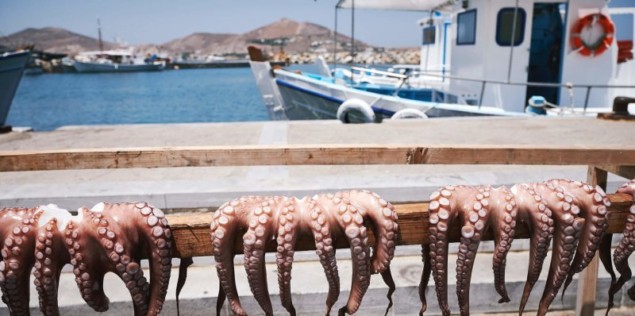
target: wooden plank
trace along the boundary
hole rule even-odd
[[[175,248],[174,257],[210,256],[212,252],[212,247],[209,235],[209,227],[212,217],[211,211],[204,213],[189,213],[169,214],[168,218],[175,240]],[[410,203],[394,205],[399,217],[400,232],[398,245],[415,245],[427,242],[428,238],[428,203]],[[610,210],[608,232],[613,233],[621,233],[624,228],[626,215],[633,202],[632,196],[625,194],[614,194],[608,196],[612,203]],[[305,239],[298,240],[297,250],[311,250],[315,248],[313,239]],[[521,222],[517,225],[516,238],[528,238],[528,233],[525,224]],[[459,234],[459,227],[454,227],[450,232],[450,239],[458,242]],[[238,242],[235,246],[235,250],[240,253],[242,249],[242,239],[238,238]],[[348,246],[344,240],[337,240],[336,247],[344,248]],[[268,251],[275,251],[274,244],[268,245]],[[486,234],[483,239],[490,239],[493,237]]]
[[[596,253],[594,257],[587,267],[579,274],[578,283],[576,305],[576,315],[585,316],[592,316],[594,313],[597,288],[597,281],[599,262],[599,255]],[[598,185],[604,190],[606,190],[607,182],[607,171],[598,168],[593,166],[588,166],[587,182],[593,185]]]
[[[256,145],[250,146],[179,147],[163,148],[134,148],[82,149],[39,151],[0,151],[0,171],[56,170],[73,169],[136,168],[184,167],[191,166],[237,166],[260,165],[310,165],[419,164],[513,164],[544,165],[635,165],[635,149],[622,149],[618,147],[596,148],[571,148],[523,146],[459,146],[445,147],[441,146],[379,145],[299,145],[271,146]]]

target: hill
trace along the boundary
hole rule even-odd
[[[34,50],[40,50],[59,53],[75,53],[83,51],[99,50],[99,43],[97,39],[69,31],[65,29],[52,27],[44,28],[28,28],[10,35],[5,38],[0,38],[0,44],[12,47],[21,47],[30,45],[34,45]],[[114,48],[116,46],[109,42],[103,42],[104,49]]]
[[[265,48],[277,51],[280,48],[269,45],[273,39],[285,39],[284,50],[289,53],[296,53],[329,51],[333,49],[333,31],[323,26],[312,23],[294,21],[289,19],[282,19],[275,22],[256,29],[243,34],[234,34],[199,32],[161,44],[151,44],[139,45],[138,48],[149,51],[160,51],[170,54],[177,54],[185,52],[199,54],[246,54],[246,46],[256,43],[262,43]],[[75,33],[61,28],[48,27],[46,28],[29,28],[10,35],[4,39],[0,39],[0,45],[13,46],[35,45],[35,49],[69,54],[99,49],[98,40],[94,38]],[[338,49],[347,50],[350,46],[350,38],[343,35],[337,35]],[[358,50],[362,50],[370,46],[360,41],[355,41]],[[104,49],[114,48],[116,44],[104,42]]]

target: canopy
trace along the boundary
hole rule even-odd
[[[409,11],[421,11],[438,10],[455,2],[452,0],[340,0],[336,6],[338,8],[352,8],[354,2],[355,9],[369,9],[386,10]]]

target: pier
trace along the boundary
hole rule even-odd
[[[635,177],[635,125],[628,122],[598,120],[593,118],[454,118],[394,121],[379,124],[345,125],[335,121],[307,121],[279,122],[68,127],[49,132],[0,134],[0,182],[4,193],[0,198],[0,206],[32,206],[53,201],[66,208],[91,205],[104,200],[147,200],[159,207],[170,209],[204,209],[197,212],[173,212],[168,216],[177,243],[174,257],[209,256],[212,250],[209,235],[210,212],[223,201],[246,194],[275,194],[300,195],[356,188],[374,190],[396,205],[400,224],[400,245],[393,268],[403,271],[406,266],[419,273],[423,266],[416,247],[427,239],[427,197],[430,191],[447,184],[488,184],[497,185],[546,180],[550,177],[569,177],[603,186],[610,193],[625,180],[608,174],[629,178]],[[575,309],[586,316],[606,304],[606,275],[598,274],[597,258],[578,278],[578,296],[572,286],[563,303],[554,300],[553,309]],[[494,300],[485,303],[495,292],[485,276],[479,281],[476,263],[473,291],[488,291],[492,295],[474,296],[472,310],[515,311],[519,294],[512,289],[522,289],[523,278],[511,277],[509,284],[514,301],[498,306]],[[403,280],[409,276],[396,276],[397,292],[393,314],[413,315],[420,307],[413,280]],[[609,194],[612,204],[609,232],[620,233],[632,198],[622,194]],[[385,308],[384,288],[372,286],[359,313],[371,313]],[[519,266],[526,267],[527,253],[510,253],[507,275],[516,274]],[[188,310],[193,306],[214,306],[215,300],[203,295],[204,302],[196,303],[194,294],[181,306]],[[204,269],[196,267],[188,282],[193,284],[202,274],[216,275],[211,267]],[[521,251],[526,231],[518,230],[515,243]],[[491,278],[490,262],[484,258],[482,262],[483,274]],[[303,308],[308,294],[298,293],[297,307]],[[634,303],[620,297],[616,302],[618,307],[626,308]],[[434,293],[428,290],[430,314],[434,314]],[[417,180],[426,172],[435,176],[417,184]],[[252,300],[248,312],[260,311]],[[121,191],[110,190],[107,185],[121,185]],[[342,285],[348,286],[348,277],[342,272]],[[322,301],[320,297],[314,307],[319,314]],[[311,250],[313,245],[308,241],[300,249]],[[207,284],[210,295],[218,289]],[[460,178],[462,173],[471,174],[473,178]],[[173,300],[173,292],[171,287],[167,300]],[[274,294],[275,282],[271,281],[269,286]],[[268,265],[268,277],[275,277]],[[168,301],[166,313],[174,307]],[[276,308],[281,308],[276,299],[272,299]]]

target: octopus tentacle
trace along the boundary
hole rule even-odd
[[[329,287],[326,302],[327,309],[326,314],[328,315],[339,296],[340,290],[340,284],[339,275],[336,262],[335,253],[335,249],[333,246],[333,238],[331,231],[330,221],[326,221],[324,217],[330,214],[323,211],[317,203],[317,196],[314,196],[309,203],[310,219],[310,224],[315,241],[317,254],[326,276]],[[319,216],[325,214],[321,217]]]
[[[167,291],[171,274],[172,260],[171,254],[172,246],[172,233],[164,214],[161,210],[146,203],[136,203],[134,206],[138,217],[139,227],[149,228],[148,230],[142,229],[138,230],[146,240],[147,243],[154,246],[149,247],[150,267],[150,281],[149,285],[150,289],[149,296],[148,315],[158,315],[162,309]],[[138,263],[140,258],[136,258]]]
[[[569,195],[565,194],[563,189],[550,183],[543,184],[534,184],[533,189],[541,195],[548,208],[552,211],[554,222],[554,230],[552,259],[546,285],[539,306],[538,315],[545,315],[551,303],[565,280],[569,270],[579,238],[585,222],[584,218],[576,218],[580,211],[577,206],[570,203],[574,199]]]
[[[59,310],[57,301],[58,297],[58,286],[62,268],[65,264],[70,262],[70,256],[63,242],[63,239],[58,227],[58,222],[57,218],[52,218],[45,224],[39,226],[36,244],[35,265],[35,270],[34,274],[35,278],[34,282],[39,295],[39,302],[41,311],[46,315],[59,315]],[[54,253],[55,258],[51,258]]]
[[[355,313],[361,303],[362,299],[370,284],[370,250],[368,244],[367,228],[363,226],[364,222],[361,212],[356,206],[352,205],[349,198],[349,194],[344,194],[341,203],[334,203],[337,207],[339,215],[340,225],[343,228],[350,245],[353,265],[353,271],[350,294],[347,304],[338,311],[340,315]],[[317,221],[321,221],[318,215]]]
[[[0,210],[0,240],[4,240],[0,253],[0,288],[3,294],[3,300],[8,306],[11,315],[29,315],[29,282],[30,272],[34,264],[33,254],[35,241],[36,228],[32,217],[34,209],[15,208]]]
[[[292,265],[293,261],[295,245],[297,240],[299,217],[296,212],[296,199],[287,199],[278,218],[278,227],[276,260],[278,271],[278,280],[280,291],[280,295],[282,306],[293,316],[297,314],[294,306],[293,306],[290,286]]]
[[[272,228],[269,224],[272,220],[272,207],[275,203],[273,199],[262,201],[261,206],[253,208],[250,218],[249,227],[243,237],[244,266],[247,272],[248,282],[254,297],[264,311],[266,315],[273,315],[273,310],[268,292],[266,274],[264,256],[265,258],[265,248],[267,241],[272,237]]]
[[[451,201],[447,197],[451,195],[455,187],[448,186],[431,194],[429,207],[430,215],[429,221],[431,225],[429,229],[430,249],[430,259],[437,297],[441,311],[444,316],[449,316],[450,314],[447,297],[447,281],[448,273],[447,269],[448,265],[447,260],[449,241],[447,230],[450,222],[456,217],[456,213],[451,211],[454,205],[451,205]]]
[[[421,316],[427,309],[427,300],[425,294],[426,289],[428,285],[432,269],[431,267],[430,252],[430,245],[426,243],[422,245],[422,260],[424,265],[418,290],[420,299],[422,304],[419,314]]]
[[[230,304],[233,313],[237,315],[247,315],[241,306],[236,287],[233,261],[234,257],[233,248],[238,224],[236,223],[241,217],[236,214],[243,215],[246,211],[243,204],[247,200],[245,199],[231,201],[223,205],[215,212],[213,220],[211,224],[211,240],[214,247],[213,254],[216,262],[216,266],[221,288]]]
[[[626,218],[626,224],[623,232],[623,236],[616,248],[613,255],[613,261],[617,270],[620,274],[620,275],[616,282],[612,284],[609,290],[609,306],[607,309],[607,313],[613,305],[613,297],[632,276],[632,272],[628,264],[628,259],[635,249],[635,204],[630,207],[630,208]],[[635,198],[635,180],[632,180],[625,184],[618,189],[618,192],[630,194]],[[629,289],[627,293],[631,299],[635,299],[635,286]]]
[[[514,185],[511,190],[515,197],[518,207],[518,220],[524,220],[528,225],[530,236],[530,256],[527,277],[522,296],[519,308],[519,314],[522,314],[529,298],[531,292],[540,275],[544,261],[548,253],[549,246],[551,242],[551,237],[554,231],[554,224],[551,211],[545,205],[541,196],[536,193],[533,189],[526,185]]]
[[[582,271],[592,260],[603,236],[608,226],[608,213],[607,208],[610,204],[603,190],[598,186],[594,187],[588,184],[576,181],[559,179],[548,181],[561,187],[574,198],[570,203],[574,203],[580,208],[580,217],[585,218],[585,223],[578,246],[565,282],[563,288],[563,295],[569,285],[573,279],[573,275]]]
[[[496,291],[502,296],[498,303],[504,303],[510,301],[505,285],[505,278],[506,256],[511,247],[515,232],[517,212],[517,204],[512,193],[505,187],[501,187],[483,192],[484,197],[480,202],[485,208],[490,204],[489,209],[492,214],[493,221],[495,248],[493,259],[493,266]],[[491,197],[487,198],[490,193]]]

